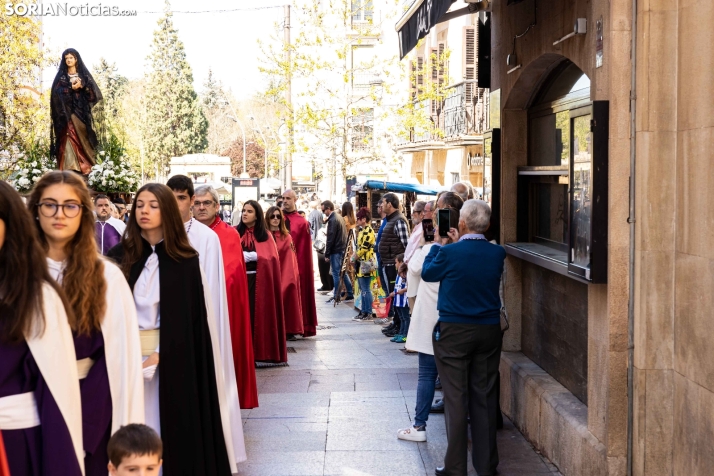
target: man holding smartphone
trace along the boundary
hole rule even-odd
[[[470,416],[471,438],[474,443],[472,454],[473,465],[479,475],[488,476],[496,474],[499,461],[496,439],[496,433],[499,407],[498,396],[498,373],[502,340],[500,321],[501,301],[499,291],[505,258],[505,250],[500,246],[490,243],[484,235],[490,225],[491,209],[483,200],[467,200],[461,209],[456,228],[450,227],[443,237],[443,225],[438,241],[442,246],[433,246],[424,260],[422,271],[422,281],[440,283],[437,305],[439,317],[432,336],[436,365],[443,388],[448,445],[444,459],[444,467],[436,468],[436,475],[467,474],[467,416]]]

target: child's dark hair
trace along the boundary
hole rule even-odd
[[[408,271],[408,266],[406,263],[402,263],[399,267],[398,269],[398,273],[406,275],[406,274]]]
[[[148,426],[141,424],[129,424],[120,428],[110,439],[107,449],[109,458],[114,467],[118,468],[124,459],[131,456],[157,455],[161,460],[163,449],[162,440],[154,430]]]
[[[404,255],[405,254],[401,253],[397,255],[396,254],[395,260],[400,262],[403,263],[404,263]]]

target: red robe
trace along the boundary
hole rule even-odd
[[[241,240],[244,249],[249,250],[254,249],[258,255],[255,291],[255,310],[253,334],[253,343],[254,357],[256,361],[278,363],[287,362],[287,351],[283,304],[280,265],[279,257],[275,241],[270,233],[268,239],[262,243],[255,240],[254,228],[246,230]]]
[[[299,275],[294,244],[290,235],[283,237],[279,231],[274,231],[273,235],[275,239],[280,259],[282,292],[284,308],[285,324],[285,329],[287,334],[303,334],[303,319],[302,315],[299,279]]]
[[[296,254],[300,279],[300,295],[302,303],[302,311],[304,332],[303,336],[308,337],[316,335],[316,329],[318,322],[315,301],[315,297],[312,243],[309,222],[295,211],[285,213],[285,218],[296,250]]]
[[[235,229],[216,217],[210,227],[218,236],[221,245],[226,281],[226,286],[233,357],[239,394],[240,409],[248,409],[258,407],[258,396],[254,360],[251,328],[248,289],[246,278],[246,270],[240,236]]]
[[[0,476],[10,476],[9,467],[6,454],[1,432],[0,433]]]

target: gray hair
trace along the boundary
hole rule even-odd
[[[210,194],[215,202],[220,205],[219,195],[213,186],[207,184],[205,185],[201,185],[195,188],[195,196],[199,196],[207,194]]]
[[[426,202],[422,201],[416,201],[413,206],[412,209],[414,211],[423,211],[426,205]]]
[[[484,200],[472,199],[465,202],[460,212],[460,219],[463,220],[468,230],[474,233],[484,233],[488,228],[490,224],[491,210],[489,206]]]

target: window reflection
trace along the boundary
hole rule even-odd
[[[577,117],[573,121],[573,138],[574,154],[573,158],[572,193],[571,209],[572,213],[571,263],[583,268],[590,268],[590,254],[591,234],[590,218],[591,214],[592,140],[592,134],[590,130],[591,115]]]
[[[567,187],[556,183],[534,183],[535,200],[535,241],[550,247],[558,249],[565,248],[563,252],[567,252],[568,231],[567,208],[568,199],[567,194]]]

